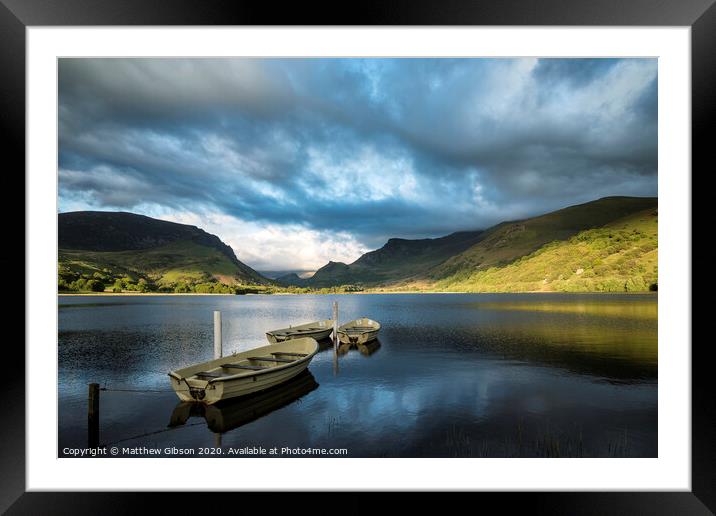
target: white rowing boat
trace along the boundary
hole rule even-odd
[[[368,318],[362,318],[349,322],[343,325],[338,328],[338,337],[341,343],[348,344],[364,344],[373,340],[376,338],[381,327],[380,323]]]
[[[305,337],[310,337],[316,340],[321,340],[327,338],[331,334],[333,326],[333,320],[324,320],[322,321],[317,321],[281,329],[269,331],[266,335],[269,342],[274,343]]]
[[[289,340],[190,366],[169,373],[172,386],[181,401],[194,401],[210,404],[264,390],[287,381],[306,370],[312,358],[318,351],[318,344],[315,339],[309,337]]]

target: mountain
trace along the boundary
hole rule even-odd
[[[477,272],[496,267],[504,267],[538,250],[552,242],[566,241],[582,231],[601,227],[634,214],[657,208],[657,198],[623,197],[607,197],[594,201],[569,207],[528,219],[504,222],[482,231],[461,232],[434,239],[411,240],[392,238],[382,248],[365,254],[351,264],[331,262],[317,271],[307,284],[313,287],[324,287],[360,283],[370,286],[419,289],[436,288],[451,288],[470,278]]]
[[[228,285],[266,284],[270,281],[237,259],[232,249],[216,236],[194,226],[165,221],[126,212],[107,212],[83,211],[79,212],[59,213],[58,218],[58,241],[60,274],[68,282],[83,278],[95,278],[106,283],[124,278],[126,283],[135,283],[141,280],[151,285],[173,288],[180,284],[221,283]]]
[[[302,287],[307,285],[307,279],[303,279],[295,273],[289,273],[275,278],[275,282],[283,286],[298,286]]]
[[[607,197],[594,201],[569,207],[539,216],[519,221],[505,222],[488,229],[480,242],[428,271],[424,276],[428,280],[448,280],[457,281],[480,270],[495,266],[504,266],[535,251],[549,242],[565,240],[586,229],[597,228],[632,214],[657,207],[657,198],[619,197]]]
[[[380,249],[366,253],[349,265],[341,262],[330,262],[315,273],[313,277],[308,279],[307,284],[316,287],[361,283],[374,284],[407,278],[430,268],[470,247],[481,240],[483,231],[455,232],[442,238],[412,240],[399,238],[392,238]]]
[[[543,291],[639,291],[656,290],[658,282],[658,215],[656,206],[626,216],[598,228],[581,231],[566,240],[557,240],[544,245],[535,251],[506,265],[476,268],[463,274],[455,274],[433,284],[432,288],[443,291],[500,292]]]
[[[258,271],[261,275],[269,279],[275,280],[279,278],[284,277],[290,278],[295,275],[300,279],[304,279],[312,276],[315,272],[314,270],[296,269],[294,270],[262,270]]]
[[[356,275],[352,274],[350,266],[342,262],[337,262],[329,261],[329,263],[318,269],[312,277],[307,279],[307,284],[312,287],[324,287],[338,285],[343,285],[355,283],[359,281]]]

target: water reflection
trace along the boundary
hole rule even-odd
[[[175,407],[170,418],[169,427],[183,426],[191,417],[202,417],[206,420],[207,426],[214,433],[224,433],[256,420],[299,399],[314,390],[319,386],[312,374],[307,370],[291,380],[268,390],[234,400],[230,400],[212,405],[207,405],[199,403],[181,402]]]
[[[633,319],[656,320],[658,316],[658,306],[653,299],[637,299],[633,300],[627,299],[619,302],[609,299],[592,298],[573,300],[565,299],[513,302],[496,302],[492,301],[471,303],[474,308],[480,309],[535,312],[565,313],[587,315],[603,317],[613,317]]]
[[[381,345],[380,341],[377,339],[373,340],[364,344],[359,344],[357,347],[361,354],[365,356],[369,356],[374,354],[380,349]]]
[[[365,357],[369,357],[377,352],[381,347],[380,340],[376,339],[364,344],[348,343],[340,343],[335,349],[335,357],[344,357],[351,351],[356,351]]]
[[[362,355],[368,357],[374,354],[380,349],[381,345],[380,341],[376,339],[369,342],[363,344],[341,343],[337,348],[337,353],[339,356],[343,356],[347,354],[350,350],[357,350]]]

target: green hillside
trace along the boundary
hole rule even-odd
[[[480,242],[463,252],[452,257],[431,270],[425,275],[425,279],[432,282],[444,280],[441,284],[459,281],[479,270],[506,265],[537,250],[547,243],[567,239],[581,231],[592,228],[597,228],[629,215],[643,210],[657,207],[657,198],[609,197],[587,203],[568,207],[560,210],[526,220],[502,223],[487,230],[484,237]]]
[[[459,272],[435,282],[432,286],[435,290],[485,292],[553,291],[640,291],[655,290],[658,280],[658,218],[656,208],[650,208],[627,216],[598,228],[582,231],[564,241],[554,241],[544,245],[537,250],[510,263]]]
[[[100,212],[75,212],[58,215],[59,244],[58,259],[58,290],[79,291],[95,290],[132,291],[215,292],[232,293],[241,291],[243,285],[266,285],[271,282],[237,259],[232,249],[215,236],[193,226],[174,223],[128,213]]]

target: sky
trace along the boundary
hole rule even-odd
[[[240,260],[258,270],[315,270],[331,260],[349,263],[392,238],[429,238],[464,230],[483,229],[502,221],[519,219],[611,195],[657,196],[657,59],[257,59],[59,59],[59,211],[95,210],[132,212],[201,227],[231,245]]]

